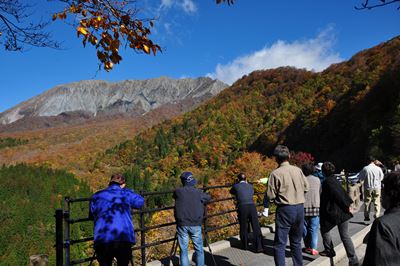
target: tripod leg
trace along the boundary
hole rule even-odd
[[[89,266],[91,266],[96,255],[96,252],[94,252],[93,255],[90,260]]]
[[[203,232],[205,241],[207,246],[208,246],[208,248],[212,258],[214,266],[217,266],[217,263],[216,262],[210,246],[208,238],[207,232]]]
[[[172,259],[174,255],[175,256],[176,254],[178,245],[177,238],[177,233],[176,231],[172,247],[170,253],[169,257],[169,261],[173,263]]]

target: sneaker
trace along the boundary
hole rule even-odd
[[[320,252],[319,253],[320,256],[330,257],[334,257],[336,254],[328,252],[328,251],[325,250]]]
[[[313,249],[309,249],[309,252],[308,253],[314,256],[319,254],[318,250]]]
[[[314,255],[318,255],[320,253],[316,250],[311,248],[303,248],[303,252],[306,252],[304,253],[310,254],[314,256]]]
[[[370,218],[369,217],[365,217],[364,220],[365,221],[370,221]]]

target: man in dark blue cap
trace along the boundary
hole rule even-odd
[[[176,189],[173,196],[175,200],[175,218],[177,225],[177,236],[180,249],[180,262],[182,266],[189,266],[188,252],[189,236],[192,240],[195,251],[196,263],[197,266],[204,266],[204,256],[202,234],[202,229],[201,227],[204,216],[204,206],[211,198],[210,194],[205,193],[201,190],[194,187],[196,184],[196,180],[191,172],[183,172],[181,176],[180,176],[183,186]]]

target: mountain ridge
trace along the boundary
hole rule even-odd
[[[110,114],[119,114],[123,113],[130,114],[134,116],[142,115],[165,104],[174,104],[184,100],[192,100],[195,104],[212,97],[228,86],[220,81],[205,77],[193,79],[188,78],[182,79],[174,79],[166,77],[158,77],[160,78],[141,80],[128,80],[117,82],[108,82],[100,80],[85,80],[56,86],[9,109],[0,114],[0,125],[6,125],[28,117],[48,117],[70,112],[84,112],[94,117],[99,116],[106,116]]]

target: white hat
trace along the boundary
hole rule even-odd
[[[318,170],[321,171],[322,170],[322,166],[323,164],[324,163],[320,162],[314,167]]]

